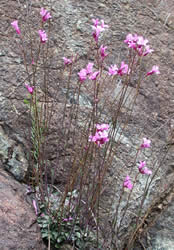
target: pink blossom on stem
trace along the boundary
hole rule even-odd
[[[72,221],[74,219],[71,217],[67,218],[64,218],[63,221],[65,222]]]
[[[146,46],[148,42],[148,40],[143,38],[142,36],[138,36],[137,43],[137,45],[143,47],[141,46]]]
[[[160,74],[159,67],[155,65],[151,68],[153,69],[146,74],[148,76],[149,75],[156,74]]]
[[[97,26],[93,26],[94,31],[93,34],[92,34],[96,42],[98,42],[99,36],[100,34],[104,29],[100,26],[95,27]]]
[[[98,146],[100,146],[109,141],[108,134],[108,132],[106,131],[98,131],[100,132],[96,132],[94,136],[89,136],[89,141],[95,142]]]
[[[109,67],[108,74],[111,75],[116,75],[118,71],[118,69],[117,65],[112,65]]]
[[[143,56],[145,56],[153,52],[154,50],[149,48],[151,47],[148,45],[147,46],[146,45],[143,53]]]
[[[89,76],[90,81],[91,80],[96,80],[96,79],[100,72],[99,71],[97,71],[93,73]]]
[[[63,57],[64,63],[64,65],[68,65],[72,63],[72,60],[65,57]]]
[[[97,27],[99,23],[99,19],[92,19],[92,21],[95,27]]]
[[[127,175],[123,183],[123,186],[131,190],[133,188],[133,184],[131,183],[130,176]]]
[[[108,134],[109,125],[107,124],[97,124],[96,126],[97,130],[94,136],[90,135],[89,137],[89,141],[96,143],[99,147],[100,146],[109,141]]]
[[[118,72],[118,75],[123,76],[121,75],[128,74],[129,74],[130,71],[127,64],[123,63],[125,62],[123,60],[121,63],[120,69],[119,67],[117,74]]]
[[[108,28],[108,25],[104,24],[104,20],[101,20],[101,25],[99,25],[99,20],[97,19],[92,19],[94,25],[92,27],[94,31],[92,34],[96,42],[98,42],[99,36],[101,32],[105,30],[105,28]]]
[[[87,73],[86,69],[80,69],[82,70],[78,73],[80,80],[81,83],[85,80],[87,79]]]
[[[109,26],[104,24],[104,20],[101,20],[101,27],[104,29],[109,27]]]
[[[45,31],[43,30],[39,30],[38,32],[39,34],[41,43],[45,43],[48,39],[47,40],[47,35]]]
[[[102,44],[100,48],[100,54],[103,61],[104,59],[108,54],[105,53],[105,51],[107,48],[107,46],[104,47]]]
[[[151,144],[150,146],[151,142],[149,139],[145,138],[143,138],[143,143],[141,144],[141,148],[150,148]]]
[[[109,124],[96,124],[96,127],[97,131],[102,131],[110,129],[109,128]]]
[[[123,41],[126,43],[127,43],[129,48],[137,49],[135,48],[137,47],[136,43],[138,39],[138,38],[137,34],[134,35],[130,34],[129,34],[125,37],[127,38]]]
[[[143,37],[144,36],[138,36],[137,34],[131,35],[133,34],[128,34],[125,39],[124,42],[127,43],[129,48],[132,48],[137,51],[138,55],[141,56],[146,56],[148,54],[153,52],[154,50],[149,48],[151,47],[148,44],[148,40]]]
[[[88,63],[88,65],[86,67],[86,71],[87,75],[92,73],[94,63]]]
[[[42,20],[43,22],[46,21],[51,18],[51,16],[49,12],[43,8],[42,7],[40,13],[42,17]]]
[[[145,168],[146,162],[144,161],[140,161],[140,163],[138,167],[140,173],[142,174],[151,175],[152,173],[151,169],[150,171],[146,166]]]
[[[30,94],[33,94],[34,90],[34,86],[32,87],[27,84],[25,84],[25,86]]]
[[[21,32],[18,25],[18,20],[16,20],[12,22],[11,25],[13,26],[17,33],[18,34],[19,34],[20,36]]]
[[[33,206],[35,210],[36,215],[38,215],[38,210],[37,205],[35,200],[33,200]]]

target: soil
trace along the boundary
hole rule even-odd
[[[32,37],[37,37],[36,30],[39,23],[40,13],[40,8],[44,7],[49,9],[53,17],[51,24],[49,74],[49,98],[56,101],[54,108],[60,112],[54,117],[52,128],[52,132],[49,136],[50,144],[48,155],[52,168],[56,165],[55,159],[58,151],[60,155],[59,170],[56,172],[55,181],[62,188],[66,182],[67,178],[67,171],[70,167],[70,163],[69,154],[65,155],[61,148],[57,149],[57,145],[54,141],[58,133],[61,138],[63,138],[61,127],[57,127],[59,119],[63,112],[63,106],[61,102],[62,96],[62,92],[55,95],[55,90],[61,83],[60,71],[64,68],[60,59],[64,56],[68,57],[73,54],[78,54],[79,59],[76,71],[80,69],[81,65],[86,65],[86,59],[90,57],[88,48],[91,40],[91,19],[94,18],[104,19],[109,26],[108,30],[102,38],[102,43],[108,45],[109,55],[105,62],[106,66],[117,63],[125,59],[127,55],[126,47],[123,42],[128,33],[135,33],[147,37],[151,46],[155,52],[145,61],[143,66],[145,70],[150,70],[153,65],[158,65],[161,73],[158,77],[154,76],[145,80],[140,90],[140,95],[137,101],[137,105],[133,113],[127,130],[124,135],[130,147],[126,150],[124,143],[120,148],[120,155],[119,160],[120,170],[112,169],[107,174],[108,182],[112,179],[116,170],[118,174],[123,172],[121,167],[128,166],[131,160],[132,148],[138,139],[139,134],[143,131],[143,136],[148,135],[152,140],[154,147],[154,157],[149,163],[153,166],[156,158],[160,157],[159,147],[165,143],[172,144],[170,140],[170,136],[173,130],[174,122],[174,74],[173,69],[174,47],[173,39],[174,35],[174,5],[173,0],[151,0],[147,1],[139,0],[136,1],[132,0],[72,0],[33,1],[21,0],[16,1],[12,0],[7,1],[1,0],[0,15],[1,13],[0,26],[1,45],[0,52],[1,65],[0,72],[1,78],[0,95],[1,104],[0,121],[7,134],[18,142],[18,135],[23,138],[23,142],[26,153],[28,148],[26,137],[26,127],[30,127],[26,105],[22,102],[27,91],[22,86],[28,78],[25,70],[24,63],[31,64],[32,59],[28,49],[26,56],[26,62],[22,60],[19,40],[10,24],[14,20],[18,19],[23,33],[26,34],[24,45],[26,48],[29,44],[29,40],[27,34],[29,28],[33,29]],[[172,147],[159,174],[165,179],[169,180],[174,170],[172,159],[173,148]],[[164,190],[166,187],[166,182],[157,180],[151,194],[153,198],[152,193],[158,194],[157,186]],[[109,188],[103,191],[103,200],[107,200],[114,196],[114,189]],[[135,86],[137,79],[135,78],[131,84],[131,89]],[[43,81],[42,74],[37,76],[41,83]],[[43,87],[40,83],[40,92],[42,96]],[[158,207],[160,203],[156,202],[153,207]],[[160,211],[154,209],[156,216]],[[74,146],[70,140],[69,147]],[[123,111],[122,119],[126,118]],[[33,47],[38,44],[33,41]],[[173,176],[168,184],[173,182]],[[138,245],[138,249],[144,248],[140,245]]]

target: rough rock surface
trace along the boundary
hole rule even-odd
[[[154,167],[154,162],[162,157],[160,146],[167,142],[169,134],[169,130],[173,125],[174,83],[173,66],[174,46],[173,42],[174,30],[173,0],[163,1],[156,1],[110,0],[101,0],[97,1],[85,0],[53,0],[49,6],[50,1],[42,1],[43,6],[50,8],[53,18],[51,50],[52,59],[50,63],[52,70],[49,77],[50,83],[50,96],[59,82],[60,78],[57,74],[57,71],[62,64],[59,59],[77,52],[80,56],[80,63],[84,65],[89,51],[86,46],[90,44],[91,36],[91,18],[98,18],[103,19],[111,27],[102,38],[102,43],[108,45],[110,54],[106,61],[106,66],[125,60],[126,52],[123,42],[127,33],[137,33],[147,37],[155,51],[151,59],[153,64],[147,61],[144,66],[144,69],[148,69],[153,65],[159,64],[161,74],[159,78],[154,77],[146,80],[140,90],[140,95],[137,101],[137,106],[133,114],[128,128],[123,135],[119,156],[115,161],[114,168],[109,170],[108,177],[108,181],[113,180],[122,174],[122,168],[128,171],[131,164],[131,160],[134,153],[134,149],[139,139],[139,135],[143,130],[143,135],[152,137],[153,147],[153,157],[149,159],[150,151],[146,156],[149,166]],[[26,128],[29,124],[27,117],[26,107],[23,102],[26,91],[22,86],[27,76],[24,69],[23,62],[20,58],[20,46],[16,46],[18,43],[18,38],[10,26],[10,22],[16,19],[20,19],[21,28],[25,30],[25,22],[30,20],[27,14],[27,2],[22,0],[16,1],[8,1],[3,0],[1,6],[2,17],[0,21],[3,36],[1,42],[2,44],[0,54],[2,65],[0,72],[2,81],[0,87],[0,120],[4,127],[7,126],[12,128],[13,134],[7,135],[12,138],[15,134],[25,137]],[[173,148],[159,172],[159,175],[154,180],[148,202],[144,205],[148,206],[160,189],[165,188],[161,184],[161,178],[167,179],[169,174],[173,173],[174,166],[172,158]],[[109,207],[119,200],[119,195],[115,194],[115,190],[109,187],[103,197]],[[30,1],[29,6],[32,4],[32,11],[35,17],[32,20],[34,28],[37,26],[41,4],[40,1]],[[141,187],[145,184],[146,178],[141,178],[138,183],[132,204],[132,210],[136,209],[138,197],[141,191]],[[64,172],[57,174],[58,181],[63,182]],[[137,79],[135,79],[130,88],[134,88]],[[31,63],[31,59],[28,55],[26,63]],[[58,111],[58,103],[55,107]],[[55,151],[51,149],[51,154]],[[156,234],[160,234],[157,229]],[[55,122],[55,130],[57,125]]]
[[[148,247],[147,250],[152,250],[150,249],[157,250],[173,250],[174,248],[174,241],[173,237],[174,233],[174,219],[173,221],[174,215],[174,198],[171,200],[167,209],[159,218],[154,225],[148,232],[148,239],[151,246],[152,247]]]
[[[44,246],[41,238],[40,231],[36,222],[36,217],[34,213],[34,210],[31,204],[26,199],[26,186],[19,183],[5,171],[0,166],[0,229],[1,227],[0,234],[0,250],[31,250],[29,249],[37,250],[44,250],[46,246]]]
[[[25,179],[28,169],[28,163],[25,156],[23,149],[22,144],[20,146],[19,140],[17,144],[17,142],[11,139],[10,139],[1,126],[0,127],[0,158],[3,164],[4,169],[5,169],[9,172],[14,176],[16,180],[21,181],[22,181]]]

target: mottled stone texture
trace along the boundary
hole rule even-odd
[[[5,171],[0,168],[0,229],[1,227],[0,234],[0,249],[5,250],[31,250],[29,249],[38,250],[43,250],[45,249],[41,238],[40,231],[36,222],[36,217],[34,213],[33,208],[30,203],[27,202],[26,197],[26,186],[21,184],[14,180],[14,178],[8,175]]]
[[[146,248],[149,250],[153,249],[154,250],[173,250],[174,248],[174,205],[174,195],[173,198],[168,207],[166,211],[164,211],[160,217],[156,222],[154,226],[149,230],[149,236],[151,244],[151,249],[150,247]]]

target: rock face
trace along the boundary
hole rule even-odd
[[[167,204],[168,202],[168,206],[162,213],[156,221],[154,225],[148,230],[148,241],[151,246],[146,248],[148,249],[146,250],[151,250],[151,249],[155,250],[159,250],[163,249],[168,250],[173,250],[174,248],[174,218],[174,188],[173,190],[165,203]],[[173,185],[174,186],[172,182],[171,185]]]
[[[36,217],[34,213],[34,210],[31,205],[27,202],[25,192],[26,187],[14,180],[14,178],[10,176],[0,167],[0,229],[1,227],[0,234],[0,250],[11,250],[9,249],[17,250],[31,250],[29,249],[38,250],[43,250],[45,249],[41,238],[40,231],[36,222]]]
[[[8,135],[6,135],[2,127],[0,125],[0,157],[3,164],[3,167],[14,176],[15,179],[19,181],[23,181],[25,178],[27,173],[28,167],[28,163],[26,159],[21,145],[15,141],[9,138]]]
[[[157,250],[173,250],[174,248],[174,236],[173,238],[174,232],[174,197],[173,200],[169,205],[168,209],[165,211],[164,212],[156,222],[154,226],[149,230],[149,235],[151,246],[152,247],[148,247],[147,250],[152,250],[150,249]]]

